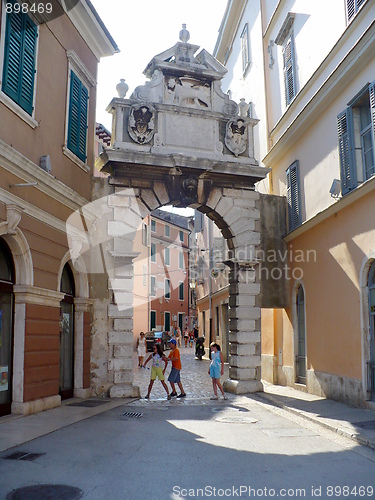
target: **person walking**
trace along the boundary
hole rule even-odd
[[[168,378],[168,380],[170,383],[172,391],[170,395],[173,397],[182,398],[186,397],[186,394],[181,383],[180,378],[181,362],[179,349],[177,347],[177,343],[175,339],[170,340],[171,350],[169,354],[168,358],[172,363],[172,368]],[[175,384],[177,384],[181,392],[178,396],[176,392]]]
[[[222,387],[220,380],[220,376],[224,374],[224,362],[222,352],[219,344],[213,342],[210,344],[211,354],[211,363],[208,372],[212,379],[214,395],[209,399],[214,400],[218,400],[217,388],[219,388],[225,401],[227,398]]]
[[[181,331],[180,327],[177,327],[176,336],[177,346],[180,347],[181,347]]]
[[[138,367],[142,367],[143,363],[143,360],[146,355],[147,351],[147,344],[144,332],[142,332],[144,331],[140,332],[140,336],[137,340],[138,363]]]
[[[143,365],[143,367],[146,367],[146,364],[152,359],[151,379],[148,388],[148,392],[144,399],[149,399],[149,398],[154,382],[157,376],[167,393],[167,399],[170,400],[171,398],[168,388],[165,382],[164,374],[168,363],[168,358],[163,354],[160,343],[156,343],[153,347],[153,352],[147,359]],[[164,369],[162,367],[162,362],[165,362]]]
[[[184,330],[184,338],[185,348],[187,348],[188,347],[189,333],[188,327],[186,326]]]

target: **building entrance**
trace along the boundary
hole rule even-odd
[[[370,399],[375,402],[375,260],[370,267],[368,283],[369,297],[370,330],[370,359],[367,363],[368,381],[368,388],[370,388],[370,392],[371,394]]]
[[[10,251],[4,241],[0,238],[0,416],[9,414],[11,413],[12,393],[12,378],[13,370],[12,366],[13,352],[13,290],[14,274],[13,263]]]

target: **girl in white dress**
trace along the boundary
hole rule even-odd
[[[137,341],[138,362],[138,366],[142,368],[143,362],[143,360],[146,355],[147,351],[147,345],[145,336],[144,332],[140,332],[140,337]]]

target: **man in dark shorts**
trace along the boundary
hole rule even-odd
[[[177,347],[177,343],[175,339],[170,340],[171,350],[168,359],[172,361],[172,368],[168,378],[172,390],[171,397],[175,397],[180,398],[186,397],[186,393],[184,391],[180,378],[181,363],[179,350]],[[176,391],[175,384],[177,384],[181,392],[177,397]]]

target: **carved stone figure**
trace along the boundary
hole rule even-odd
[[[171,104],[190,107],[201,108],[210,108],[210,87],[193,78],[183,77],[178,78],[174,77],[166,77],[165,94],[165,102]]]
[[[163,79],[163,73],[157,68],[153,73],[150,81],[147,81],[144,85],[136,87],[131,96],[132,99],[149,102],[156,103],[161,102],[163,93],[162,89]]]
[[[233,119],[229,120],[226,126],[225,143],[228,149],[232,152],[237,156],[244,152],[247,146],[247,124],[245,119],[238,117]]]
[[[149,142],[152,138],[154,133],[154,126],[155,110],[152,106],[144,104],[140,104],[132,106],[129,118],[128,125],[128,131],[131,138],[136,142],[140,144],[144,144]]]

